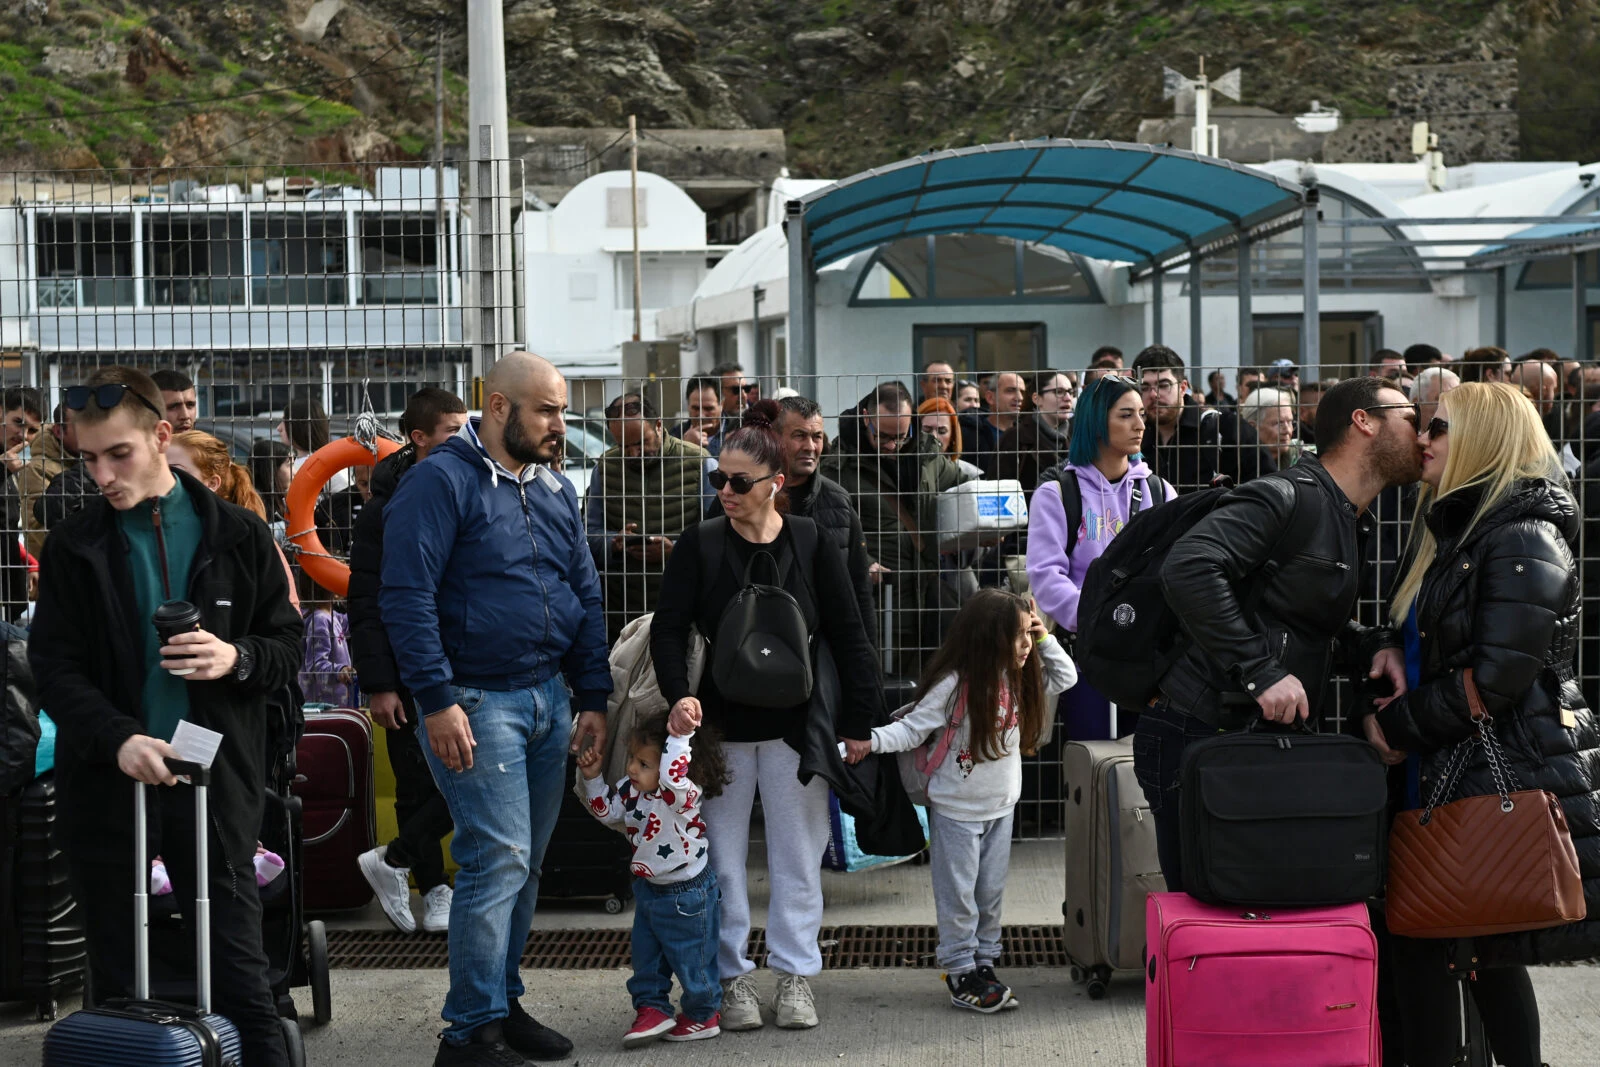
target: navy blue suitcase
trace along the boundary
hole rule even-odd
[[[208,770],[196,764],[167,759],[169,770],[190,777],[195,795],[197,838],[197,879],[195,909],[198,1007],[149,1000],[148,900],[150,868],[146,851],[146,787],[135,786],[135,996],[131,999],[113,999],[96,1008],[76,1012],[51,1027],[44,1040],[43,1067],[238,1067],[242,1060],[239,1032],[230,1021],[211,1012],[210,915],[207,882],[208,860],[207,817]]]

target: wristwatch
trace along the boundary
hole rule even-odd
[[[234,644],[237,656],[236,662],[233,672],[233,679],[242,682],[247,681],[253,672],[255,664],[255,656],[248,646],[241,644]]]

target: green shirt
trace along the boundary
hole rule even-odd
[[[162,531],[171,583],[171,597],[164,590],[158,542],[151,519],[151,502],[144,502],[116,516],[129,547],[128,561],[136,599],[135,622],[143,636],[145,679],[142,690],[142,710],[147,734],[170,742],[178,723],[189,716],[188,682],[159,667],[161,645],[151,618],[159,605],[169,599],[187,599],[190,573],[201,538],[201,521],[180,479],[172,491],[160,501]]]

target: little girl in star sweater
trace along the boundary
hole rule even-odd
[[[714,872],[707,864],[707,843],[700,808],[703,798],[719,794],[727,776],[719,745],[707,727],[691,752],[693,734],[670,735],[665,710],[641,723],[628,739],[627,778],[610,787],[601,778],[602,755],[596,747],[586,751],[577,759],[590,812],[601,822],[624,833],[633,849],[635,912],[632,940],[634,975],[627,983],[637,1016],[622,1040],[625,1047],[639,1047],[662,1037],[671,1042],[713,1038],[720,1033],[721,986],[717,964],[720,894]],[[674,1020],[670,998],[672,974],[682,986],[681,1011]]]

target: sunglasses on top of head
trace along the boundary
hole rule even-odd
[[[758,478],[752,478],[742,473],[730,475],[720,470],[715,470],[706,476],[715,491],[719,492],[724,488],[730,486],[737,495],[745,495],[751,492],[757,484],[773,478],[776,474],[771,474]]]
[[[91,400],[103,411],[110,411],[121,403],[125,396],[130,395],[146,408],[161,418],[165,418],[165,413],[143,396],[124,383],[111,383],[93,387],[81,385],[68,387],[64,392],[64,404],[70,410],[83,411]]]

